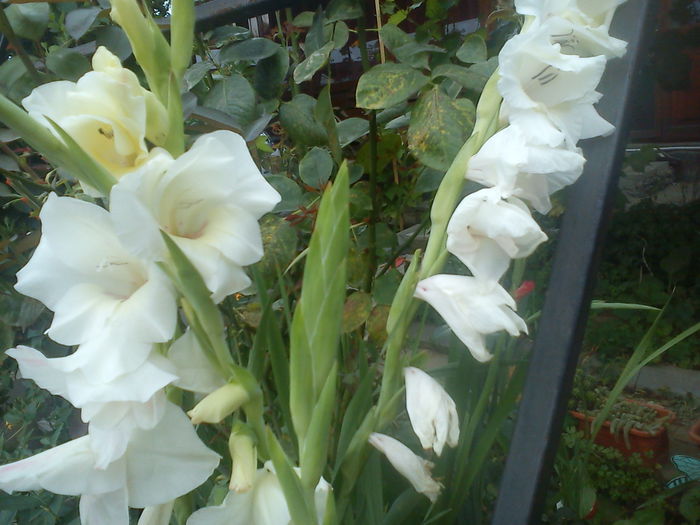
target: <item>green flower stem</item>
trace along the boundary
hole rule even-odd
[[[291,30],[290,57],[292,61],[290,68],[290,71],[294,71],[300,62],[299,32]],[[285,15],[287,23],[291,26],[294,17],[293,16],[291,8],[285,8]],[[290,82],[291,85],[292,95],[295,96],[299,94],[299,85],[295,82]]]
[[[369,115],[370,164],[369,177],[371,202],[372,204],[368,226],[369,241],[368,244],[368,256],[369,256],[365,281],[365,290],[370,291],[375,277],[377,266],[376,225],[378,219],[381,202],[377,190],[377,151],[378,133],[376,115],[376,110],[370,110]],[[361,18],[358,24],[358,37],[361,60],[363,71],[368,71],[371,67],[368,54],[365,21]]]
[[[342,487],[337,506],[339,519],[342,521],[354,484],[367,457],[367,440],[372,430],[381,430],[394,419],[401,396],[401,380],[403,365],[401,353],[408,330],[418,309],[419,304],[412,296],[418,282],[440,271],[446,259],[445,238],[447,224],[457,204],[465,179],[469,160],[499,127],[498,118],[501,98],[496,88],[498,77],[497,71],[489,79],[479,100],[476,123],[472,135],[463,146],[445,175],[437,192],[431,211],[431,231],[425,255],[418,270],[419,252],[414,253],[414,258],[401,283],[392,303],[387,326],[388,337],[385,346],[385,360],[379,399],[376,406],[369,412],[353,437],[341,467]],[[489,396],[484,394],[484,410]],[[492,382],[496,380],[494,369]],[[490,366],[495,369],[493,362]]]
[[[148,11],[144,12],[136,0],[112,0],[111,18],[122,27],[128,38],[135,57],[144,72],[150,89],[165,107],[169,107],[168,101],[171,51],[167,42],[160,29],[155,23]]]
[[[171,155],[176,158],[184,152],[185,145],[184,134],[184,121],[182,107],[182,101],[179,87],[180,83],[180,79],[175,72],[171,72],[168,96],[168,118],[169,124],[165,147]]]
[[[480,98],[477,108],[477,117],[473,133],[458,153],[444,177],[437,191],[431,210],[431,230],[426,249],[417,278],[411,284],[411,297],[416,285],[419,281],[437,273],[441,270],[447,255],[445,247],[446,227],[456,206],[464,184],[469,160],[497,129],[501,98],[496,88],[499,73],[495,72],[489,79]],[[417,301],[396,294],[391,310],[399,309],[395,317],[399,321],[392,327],[387,327],[389,334],[386,345],[385,365],[378,405],[380,425],[390,420],[393,412],[387,404],[399,387],[402,367],[401,352],[406,334],[417,309]]]
[[[185,71],[190,64],[192,55],[194,39],[195,12],[193,0],[172,0],[171,7],[171,36],[170,40],[171,44],[171,69],[175,76],[175,84],[179,87]]]

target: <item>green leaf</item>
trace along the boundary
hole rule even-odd
[[[432,79],[436,79],[445,77],[459,84],[470,91],[477,92],[481,91],[487,79],[480,73],[472,71],[468,68],[452,64],[443,64],[435,67],[432,71]]]
[[[98,7],[89,7],[85,8],[74,9],[67,14],[65,20],[65,25],[67,33],[75,40],[80,39],[90,28],[102,9]]]
[[[7,510],[21,510],[32,509],[46,504],[38,497],[31,495],[18,495],[20,494],[11,495],[0,493],[0,509]]]
[[[418,194],[436,191],[444,176],[444,172],[427,167],[425,167],[420,173],[416,182],[414,189]]]
[[[301,481],[295,472],[290,461],[272,431],[268,427],[267,436],[271,457],[278,479],[286,500],[292,520],[293,524],[313,524],[317,523],[316,518],[310,507],[309,502],[306,501]]]
[[[696,487],[685,492],[681,499],[678,509],[683,516],[693,525],[700,521],[700,487]]]
[[[281,195],[281,200],[276,206],[273,211],[275,213],[287,213],[298,209],[301,204],[302,198],[302,190],[297,184],[284,175],[271,175],[265,178]]]
[[[440,52],[444,54],[445,50],[439,47],[426,44],[418,44],[413,36],[406,33],[393,24],[385,24],[379,32],[385,45],[398,61],[407,64],[416,68],[427,68],[429,60],[429,52]]]
[[[337,358],[337,348],[340,332],[346,284],[346,262],[349,238],[348,195],[348,173],[347,164],[342,165],[332,187],[326,190],[322,198],[306,258],[301,296],[295,308],[290,337],[290,383],[291,411],[300,446],[304,445],[312,415],[311,410],[315,405]]]
[[[220,48],[229,43],[248,39],[251,35],[251,31],[247,28],[233,24],[233,25],[222,26],[218,27],[212,31],[209,42],[217,48]]]
[[[395,295],[401,283],[401,275],[393,268],[388,271],[376,279],[373,291],[373,297],[376,303],[380,305],[391,305]]]
[[[283,271],[288,264],[293,260],[296,254],[297,240],[297,231],[287,221],[280,217],[272,214],[267,214],[260,221],[261,236],[263,243],[263,257],[257,265],[258,269],[265,277],[269,277],[276,280],[277,276],[277,270]]]
[[[407,18],[408,14],[408,10],[404,9],[400,9],[390,16],[388,20],[389,24],[397,25],[403,22]]]
[[[36,87],[36,83],[29,74],[22,60],[18,57],[13,57],[0,65],[0,91],[9,98],[19,103]]]
[[[362,6],[359,0],[331,0],[326,7],[326,17],[328,21],[333,21],[353,19],[360,18],[363,14]]]
[[[480,62],[473,65],[469,68],[469,72],[480,77],[480,85],[477,91],[481,92],[483,89],[486,83],[498,67],[498,56],[490,57],[486,62]]]
[[[409,488],[400,494],[394,501],[385,516],[382,525],[400,525],[405,524],[416,507],[422,504],[422,500],[416,497],[415,489]]]
[[[322,8],[319,7],[314,15],[312,25],[307,33],[303,48],[304,52],[307,57],[319,50],[328,43],[329,38],[326,38],[326,30],[325,26],[326,22],[324,16]]]
[[[237,123],[241,130],[246,128],[256,118],[255,99],[255,93],[248,80],[239,74],[234,74],[217,83],[207,95],[203,102],[205,106],[221,111],[227,114]]]
[[[365,135],[369,132],[369,122],[365,119],[354,117],[353,117],[340,121],[337,125],[338,138],[341,146],[344,147]]]
[[[349,29],[345,22],[339,21],[333,24],[328,24],[324,27],[327,38],[333,41],[334,49],[339,49],[345,46],[349,38]]]
[[[115,55],[122,61],[126,60],[132,53],[131,45],[125,32],[119,26],[107,26],[95,30],[96,40],[96,45],[105,47]]]
[[[380,35],[386,48],[393,53],[394,50],[404,45],[414,42],[413,38],[394,24],[390,23],[386,23],[380,30]]]
[[[372,303],[371,296],[365,292],[353,292],[346,300],[343,310],[342,329],[342,333],[348,333],[353,331],[360,327],[368,318],[372,308]]]
[[[407,63],[415,67],[426,68],[428,67],[428,63],[429,53],[446,53],[445,49],[429,44],[422,44],[415,42],[410,42],[395,49],[393,52],[396,57],[399,61]]]
[[[312,11],[303,11],[294,17],[292,21],[292,25],[296,27],[302,28],[309,27],[313,24],[315,13]]]
[[[472,102],[466,99],[453,100],[446,95],[437,86],[423,94],[412,111],[408,134],[409,149],[422,163],[434,169],[446,171],[472,131],[475,118],[475,109]]]
[[[330,178],[334,166],[333,161],[329,153],[324,149],[318,147],[314,147],[306,154],[299,164],[299,175],[302,181],[309,186],[319,189],[323,187]]]
[[[75,81],[90,70],[90,63],[84,55],[76,50],[57,47],[52,49],[46,58],[46,62],[47,68],[62,79]]]
[[[3,9],[13,30],[18,36],[31,40],[38,41],[42,37],[48,26],[50,14],[49,4],[45,2],[13,4]]]
[[[289,69],[289,55],[287,49],[278,48],[274,54],[259,61],[255,67],[253,85],[258,94],[264,99],[277,99],[281,95],[283,84]]]
[[[317,50],[308,55],[302,62],[298,64],[293,73],[294,81],[298,84],[310,80],[317,71],[327,63],[330,52],[334,49],[334,42],[330,41]]]
[[[428,78],[418,71],[407,65],[389,63],[375,66],[362,75],[358,83],[356,94],[357,107],[371,109],[379,109],[388,108],[403,102],[413,95],[428,83]]]
[[[253,375],[261,381],[264,370],[263,360],[268,356],[270,363],[277,396],[276,402],[282,412],[286,428],[293,428],[289,404],[289,364],[287,350],[277,318],[272,308],[272,302],[270,298],[265,292],[269,287],[258,270],[259,265],[255,265],[251,269],[252,274],[260,302],[262,313],[259,327],[256,333],[254,344],[249,357],[248,367]],[[276,272],[277,276],[281,275]]]
[[[306,438],[300,448],[300,461],[302,486],[308,490],[314,490],[320,479],[327,462],[327,454],[330,440],[328,439],[332,418],[336,403],[337,363],[334,363],[325,380],[317,402],[313,409]]]
[[[183,78],[184,90],[189,91],[194,87],[205,77],[207,73],[215,67],[213,63],[207,59],[203,61],[197,62],[189,67],[185,72]]]
[[[316,100],[308,95],[304,94],[298,94],[290,102],[281,104],[279,117],[282,125],[296,143],[309,146],[327,144],[328,140],[327,134],[324,128],[316,119],[314,113],[316,105]]]
[[[215,354],[211,357],[217,361],[222,371],[227,369],[232,363],[232,359],[225,341],[225,330],[223,321],[218,308],[211,298],[211,293],[208,289],[200,273],[169,235],[161,232],[162,237],[168,250],[170,258],[170,265],[160,264],[161,268],[170,276],[174,285],[191,306],[196,317],[190,319],[193,328],[200,328],[195,330],[201,345],[205,350],[209,350]]]
[[[353,222],[357,222],[366,221],[370,216],[372,208],[372,200],[369,189],[369,182],[363,181],[353,186],[350,191],[350,216]]]
[[[413,256],[411,262],[402,279],[397,289],[394,300],[390,303],[392,307],[387,318],[386,330],[392,333],[400,320],[399,315],[408,311],[404,306],[413,300],[413,296],[419,279],[418,270],[420,256],[420,252],[416,251]]]
[[[455,56],[461,61],[467,63],[476,63],[486,61],[488,56],[486,43],[481,35],[473,33],[466,37],[463,43],[457,51]]]
[[[253,38],[240,42],[234,43],[222,49],[220,55],[221,64],[227,64],[238,61],[258,61],[272,56],[281,48],[274,41],[264,38]]]
[[[314,112],[315,119],[323,126],[326,131],[328,139],[328,144],[333,158],[339,166],[342,162],[342,152],[338,137],[338,132],[330,94],[330,84],[328,84],[320,91]]]
[[[374,370],[369,370],[362,378],[360,383],[344,413],[338,441],[334,471],[336,473],[341,464],[350,443],[352,437],[361,424],[371,407],[374,378],[375,377]]]

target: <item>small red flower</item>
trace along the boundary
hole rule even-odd
[[[526,280],[518,287],[514,294],[515,301],[519,301],[531,293],[535,288],[535,282],[531,280]]]

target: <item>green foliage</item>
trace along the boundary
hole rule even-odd
[[[692,323],[700,313],[700,281],[692,263],[700,258],[700,243],[695,232],[700,216],[700,203],[696,202],[680,208],[672,205],[653,205],[643,202],[627,211],[616,213],[611,226],[595,295],[610,301],[631,302],[661,307],[673,293],[673,299],[658,327],[655,341],[662,341]],[[597,347],[599,355],[610,360],[624,358],[646,329],[648,317],[638,313],[617,311],[598,313],[592,316],[586,335],[586,344]],[[696,342],[692,338],[667,351],[663,360],[687,368],[700,368],[700,356],[696,350]]]
[[[44,2],[33,3],[13,4],[4,9],[6,15],[15,34],[21,37],[37,41],[43,36],[49,24],[50,14],[49,4]]]
[[[423,94],[412,111],[408,134],[409,147],[411,151],[423,164],[434,169],[446,171],[470,134],[474,126],[475,116],[475,108],[471,100],[464,98],[454,100],[442,92],[437,86]]]
[[[369,109],[382,109],[391,107],[404,101],[409,98],[427,84],[429,79],[418,71],[407,65],[390,63],[375,66],[361,77],[357,87],[356,100],[358,106]]]

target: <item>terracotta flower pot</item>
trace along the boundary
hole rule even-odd
[[[624,438],[620,433],[613,435],[610,430],[610,421],[605,421],[595,439],[596,444],[617,449],[627,458],[634,453],[639,453],[644,463],[650,466],[663,463],[668,460],[669,442],[668,433],[665,425],[652,433],[633,428],[629,430],[628,437],[630,447],[628,448]],[[631,400],[626,402],[642,404],[654,409],[660,418],[666,418],[666,422],[669,423],[675,420],[675,413],[659,405]],[[578,420],[578,429],[590,433],[593,417],[574,411],[570,411],[571,415]],[[646,455],[651,451],[651,456]]]
[[[700,446],[700,420],[698,420],[691,426],[688,432],[689,438],[696,444]]]

